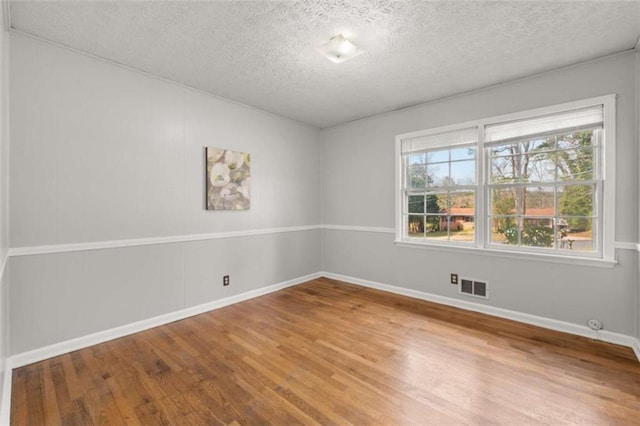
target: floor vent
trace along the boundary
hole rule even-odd
[[[461,278],[460,293],[483,298],[488,298],[488,283],[485,281],[479,281],[465,278]]]

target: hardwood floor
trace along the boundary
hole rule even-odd
[[[70,424],[314,424],[536,424],[640,424],[640,364],[630,349],[322,278],[292,288],[13,370],[12,425]]]

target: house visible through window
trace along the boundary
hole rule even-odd
[[[398,203],[397,238],[399,242],[487,248],[499,250],[533,252],[575,257],[594,257],[608,259],[613,258],[613,208],[614,108],[614,95],[558,106],[399,136],[397,140],[398,162]],[[609,160],[610,167],[605,167],[605,159]]]

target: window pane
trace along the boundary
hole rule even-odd
[[[595,251],[595,241],[593,227],[595,222],[593,218],[581,217],[560,217],[558,220],[558,236],[559,240],[558,245],[559,249],[582,251]]]
[[[551,182],[556,180],[556,155],[552,152],[546,152],[544,153],[537,153],[530,156],[528,164],[523,166],[523,180],[531,182]]]
[[[524,187],[523,208],[524,214],[528,216],[555,216],[555,211],[554,188],[550,187]]]
[[[475,160],[469,161],[451,162],[451,178],[450,185],[474,185],[476,180],[476,176]]]
[[[469,242],[475,242],[475,232],[473,224],[473,217],[466,217],[467,222],[456,222],[454,223],[452,218],[452,223],[450,235],[450,241]]]
[[[491,243],[506,244],[511,244],[513,245],[518,244],[519,239],[518,238],[519,234],[518,229],[518,219],[514,216],[495,216],[491,218],[491,232],[490,241]]]
[[[409,188],[425,188],[427,181],[426,166],[418,165],[410,166],[408,168],[407,184]]]
[[[558,214],[562,216],[585,216],[589,217],[594,216],[594,202],[595,190],[593,185],[567,185],[567,186],[558,186]]]
[[[514,154],[517,150],[518,149],[518,145],[517,143],[515,144],[507,144],[495,145],[491,147],[491,156],[494,157],[510,155]]]
[[[475,195],[474,191],[458,191],[454,192],[451,192],[448,205],[451,209],[449,213],[453,215],[455,211],[459,215],[473,215],[475,206]]]
[[[408,224],[407,235],[410,237],[424,237],[424,217],[421,215],[409,215],[407,223]]]
[[[558,153],[558,180],[592,180],[593,178],[594,153],[592,148],[586,147],[587,148],[582,148],[560,151]]]
[[[424,213],[424,207],[425,195],[408,195],[408,213]]]
[[[430,151],[426,154],[427,158],[427,163],[449,162],[449,148],[444,150]]]
[[[453,241],[475,241],[475,228],[474,224],[475,216],[475,191],[464,191],[462,192],[452,192],[449,197],[449,208],[447,212],[450,217],[450,239]]]
[[[417,154],[411,154],[407,155],[407,164],[409,165],[422,164],[426,164],[426,154],[424,153],[419,153]]]
[[[441,208],[445,208],[447,201],[447,194],[442,194],[428,193],[426,196],[426,205],[427,213],[440,213]]]
[[[449,163],[442,163],[438,164],[429,164],[427,169],[429,186],[434,187],[438,187],[443,186],[448,184],[449,180]]]
[[[508,188],[493,189],[491,192],[491,213],[494,215],[514,215],[522,212],[520,205],[521,201],[522,188],[512,187]]]
[[[524,143],[527,147],[526,148],[526,152],[538,154],[544,154],[551,153],[555,152],[556,148],[555,137],[549,138],[532,139]]]
[[[512,156],[504,156],[500,157],[493,157],[491,160],[491,175],[490,177],[491,183],[511,183],[519,180],[519,175],[515,172],[516,157]]]
[[[554,151],[552,151],[554,144],[544,139],[540,140],[534,140],[513,144],[509,144],[492,147],[491,152],[491,183],[503,183],[537,181],[549,182],[555,180],[556,172],[556,164]]]
[[[447,221],[446,216],[436,215],[427,215],[425,222],[426,237],[431,239],[448,240],[448,234],[446,228],[446,223]]]
[[[587,148],[593,146],[593,135],[594,131],[590,130],[590,131],[575,132],[562,135],[555,137],[556,142],[558,150],[574,149],[579,148]]]
[[[554,245],[554,227],[553,225],[554,221],[552,217],[540,218],[535,218],[525,217],[523,220],[523,226],[521,232],[521,246],[541,247],[552,248]]]
[[[459,148],[451,149],[451,161],[462,160],[468,160],[475,159],[476,155],[476,147],[463,147]]]

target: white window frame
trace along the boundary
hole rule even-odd
[[[615,112],[616,94],[611,94],[587,99],[497,116],[452,125],[397,135],[395,143],[396,185],[396,206],[395,243],[400,246],[463,252],[470,252],[494,256],[546,260],[554,262],[610,267],[616,264],[615,255],[615,201],[616,123]],[[603,105],[603,128],[600,154],[602,158],[600,162],[601,172],[600,176],[602,193],[598,201],[598,222],[597,247],[594,252],[577,252],[573,253],[543,250],[533,247],[510,246],[506,247],[491,243],[487,223],[489,212],[489,191],[488,150],[484,139],[485,127],[510,121],[521,120],[586,108],[599,105]],[[453,242],[412,238],[405,236],[404,215],[404,188],[405,170],[403,162],[402,141],[462,130],[477,127],[478,133],[476,155],[476,206],[474,222],[475,230],[475,243],[457,244]],[[448,147],[444,143],[442,148]]]

